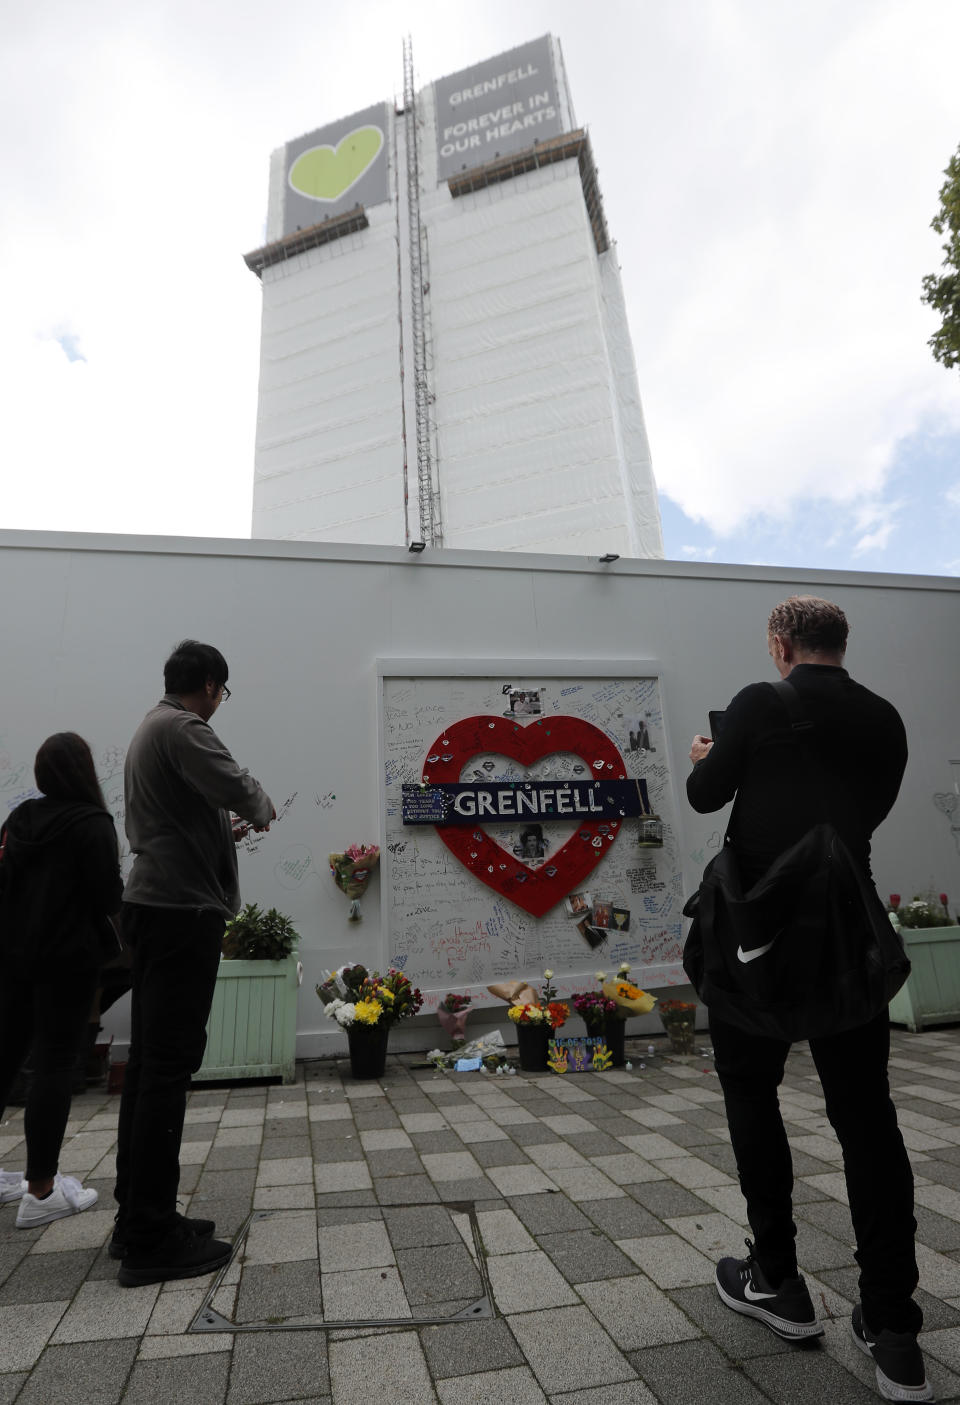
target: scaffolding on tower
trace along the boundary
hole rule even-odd
[[[429,319],[425,303],[427,249],[420,209],[419,141],[412,41],[408,35],[403,42],[404,84],[404,103],[410,272],[411,310],[420,539],[430,546],[442,545],[443,540],[438,477],[433,445],[431,406],[432,400],[429,382]]]

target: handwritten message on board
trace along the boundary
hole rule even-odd
[[[625,959],[639,984],[657,987],[683,982],[681,925],[682,885],[673,788],[665,749],[659,685],[657,678],[504,680],[460,677],[384,677],[381,700],[384,744],[382,897],[389,959],[415,976],[424,989],[473,988],[483,998],[485,985],[552,967],[562,989],[585,988],[597,969],[612,970]],[[528,766],[490,747],[464,759],[458,780],[422,790],[435,741],[464,718],[483,715],[508,717],[534,727],[555,717],[577,717],[596,726],[620,752],[634,804],[590,876],[588,902],[560,904],[539,918],[479,881],[439,838],[435,825],[449,822],[450,796],[460,795],[464,813],[480,794],[554,792],[551,810],[533,815],[531,806],[496,800],[463,819],[512,859],[536,871],[549,872],[552,859],[582,825],[578,806],[563,815],[555,813],[556,793],[587,795],[590,771],[582,756],[561,749],[544,755]],[[655,814],[662,846],[641,842],[642,815]],[[599,945],[582,930],[585,911],[590,913]]]

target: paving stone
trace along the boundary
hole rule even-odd
[[[710,1213],[711,1206],[704,1200],[685,1188],[667,1179],[656,1182],[643,1183],[630,1188],[630,1197],[638,1202],[660,1220],[672,1217],[701,1213]]]
[[[538,1243],[571,1284],[608,1278],[622,1278],[638,1272],[634,1264],[598,1229],[587,1231],[575,1231],[539,1236]]]
[[[269,1320],[309,1317],[320,1318],[322,1314],[320,1280],[316,1260],[244,1267],[237,1297],[236,1318],[237,1323],[263,1322]]]
[[[596,1226],[614,1239],[643,1237],[668,1232],[662,1222],[629,1196],[581,1202],[580,1209],[586,1213]]]
[[[519,1197],[512,1207],[519,1218],[532,1234],[537,1235],[566,1230],[591,1229],[591,1222],[565,1195],[557,1193],[536,1193]]]
[[[364,1337],[331,1342],[329,1348],[331,1387],[337,1405],[370,1405],[371,1382],[382,1379],[384,1372],[384,1343],[376,1337]],[[389,1336],[390,1390],[390,1405],[431,1405],[438,1400],[427,1369],[427,1364],[416,1332],[397,1332]]]
[[[468,1249],[462,1242],[438,1247],[414,1248],[398,1251],[397,1261],[405,1293],[412,1308],[420,1313],[454,1299],[474,1300],[483,1295],[484,1285]]]
[[[472,1144],[471,1150],[479,1165],[484,1168],[493,1166],[529,1164],[529,1159],[525,1150],[507,1137],[502,1140],[485,1141]]]
[[[304,1156],[287,1159],[261,1159],[255,1182],[257,1188],[272,1186],[282,1186],[306,1184],[313,1184],[314,1168],[312,1158]],[[245,1172],[224,1173],[238,1176],[249,1174]]]
[[[290,1211],[252,1220],[243,1247],[244,1266],[281,1263],[308,1259],[315,1261],[317,1252],[317,1222],[313,1211]]]
[[[23,1386],[29,1379],[28,1372],[0,1373],[0,1405],[11,1405]],[[64,1398],[63,1405],[74,1405],[73,1399]],[[103,1405],[109,1405],[105,1401]],[[33,1397],[36,1402],[37,1397]]]
[[[302,1397],[324,1395],[330,1388],[327,1360],[327,1334],[323,1332],[298,1331],[283,1333],[238,1334],[235,1341],[227,1405],[272,1405],[287,1398],[295,1399],[306,1405]]]
[[[393,1208],[384,1209],[383,1216],[393,1248],[398,1251],[403,1249],[428,1245],[444,1245],[458,1242],[459,1236],[448,1211],[436,1205],[414,1206],[399,1205]]]
[[[764,1405],[771,1397],[762,1393],[745,1375],[743,1370],[726,1359],[712,1343],[703,1339],[674,1345],[669,1344],[630,1353],[629,1358],[641,1377],[651,1388],[662,1405],[689,1405],[689,1401],[700,1399],[715,1405]],[[813,1399],[818,1397],[807,1397],[807,1405]]]
[[[309,1130],[304,1130],[303,1134],[264,1137],[261,1146],[261,1160],[291,1159],[311,1155],[311,1140]],[[307,1128],[309,1124],[305,1122],[303,1127]]]
[[[809,1349],[804,1351],[765,1357],[757,1357],[743,1362],[743,1371],[779,1405],[808,1405],[811,1400],[842,1400],[843,1405],[866,1405],[877,1400],[876,1386],[855,1378],[845,1366],[823,1350]],[[868,1362],[863,1360],[869,1374],[873,1375]]]
[[[340,1225],[330,1225],[324,1228],[320,1237],[320,1268],[325,1272],[353,1269],[361,1269],[393,1265],[396,1260],[387,1230],[387,1226],[382,1222],[373,1221],[368,1223]]]
[[[538,1247],[512,1209],[495,1210],[478,1214],[478,1224],[484,1249],[487,1254],[501,1254],[532,1251]]]
[[[32,1372],[18,1399],[26,1405],[90,1405],[115,1405],[120,1399],[137,1351],[137,1342],[131,1339],[48,1346]],[[2,1388],[4,1377],[0,1376],[0,1401],[14,1398],[3,1395]]]
[[[641,1380],[636,1380],[609,1385],[603,1388],[602,1398],[605,1405],[657,1405],[656,1398]],[[597,1393],[593,1390],[554,1393],[550,1398],[554,1405],[595,1405]]]
[[[573,1306],[553,1310],[518,1314],[509,1319],[510,1326],[528,1363],[533,1369],[542,1388],[550,1395],[562,1390],[588,1389],[634,1379],[635,1373],[628,1360],[585,1307]]]
[[[392,1176],[422,1174],[425,1169],[416,1149],[411,1148],[380,1151],[367,1151],[366,1162],[372,1176],[376,1179]]]
[[[184,1405],[185,1401],[202,1401],[204,1405],[221,1405],[225,1399],[231,1358],[227,1351],[209,1355],[191,1355],[186,1358],[138,1361],[133,1368],[128,1385],[123,1397],[124,1405]]]
[[[503,1195],[521,1197],[559,1189],[558,1182],[532,1164],[516,1166],[498,1166],[489,1168],[489,1179]]]
[[[111,1201],[110,1208],[100,1209],[98,1201],[98,1207],[54,1221],[42,1228],[31,1252],[38,1254],[53,1254],[68,1250],[93,1248],[98,1250],[113,1230],[115,1207]]]
[[[378,1179],[375,1185],[377,1203],[383,1205],[424,1204],[438,1201],[440,1197],[438,1190],[427,1175],[407,1175]],[[449,1193],[452,1199],[456,1197],[455,1182],[450,1182],[443,1186],[444,1194]]]
[[[493,1400],[507,1400],[513,1405],[546,1405],[547,1399],[527,1366],[462,1376],[458,1379],[442,1381],[437,1388],[441,1405],[488,1405]]]
[[[324,1321],[364,1321],[411,1317],[411,1310],[397,1266],[390,1267],[321,1273],[321,1281]]]
[[[577,1201],[619,1197],[625,1194],[621,1187],[595,1167],[559,1167],[552,1170],[550,1174],[555,1184],[572,1199]]]
[[[79,1249],[55,1254],[27,1254],[6,1280],[0,1290],[0,1304],[44,1302],[74,1295],[86,1277],[97,1255],[97,1249]]]
[[[258,1175],[253,1168],[228,1171],[204,1171],[197,1184],[197,1193],[207,1196],[228,1198],[246,1195],[252,1197]]]
[[[67,1300],[0,1307],[0,1360],[8,1371],[28,1370],[33,1366],[69,1305]]]
[[[217,1141],[206,1158],[205,1169],[212,1171],[224,1171],[253,1168],[257,1166],[259,1158],[259,1148],[255,1145],[244,1145],[238,1146],[222,1145]]]
[[[422,1160],[424,1168],[432,1180],[437,1184],[460,1180],[481,1174],[481,1169],[471,1153],[462,1149],[458,1152],[434,1154],[422,1153]]]
[[[729,1357],[739,1362],[753,1355],[768,1355],[775,1352],[794,1353],[796,1348],[793,1344],[776,1337],[758,1322],[730,1310],[719,1297],[714,1283],[691,1287],[671,1289],[667,1295],[696,1327]]]
[[[579,1302],[577,1295],[546,1254],[540,1251],[488,1256],[487,1269],[495,1302],[499,1311],[505,1315],[529,1309],[550,1308]]]
[[[665,1343],[691,1339],[700,1335],[700,1329],[661,1291],[642,1274],[631,1277],[613,1278],[602,1281],[582,1282],[577,1285],[580,1295],[620,1348],[626,1351]]]
[[[491,1371],[524,1365],[524,1358],[504,1319],[495,1318],[425,1327],[420,1329],[420,1337],[432,1377],[437,1380],[460,1376],[465,1370],[471,1373]]]
[[[255,1191],[252,1204],[253,1210],[279,1210],[313,1208],[315,1201],[315,1194],[312,1185],[272,1186],[259,1188]]]
[[[619,1240],[619,1247],[661,1288],[674,1288],[715,1282],[715,1264],[678,1235],[673,1235]]]
[[[371,1177],[364,1161],[331,1162],[314,1167],[315,1186],[318,1192],[329,1193],[340,1191],[366,1190],[372,1187]]]

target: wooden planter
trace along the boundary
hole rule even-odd
[[[911,976],[889,1004],[890,1022],[904,1024],[914,1033],[931,1026],[960,1021],[960,926],[900,929],[912,967]]]
[[[298,952],[281,961],[221,960],[207,1030],[207,1046],[201,1067],[193,1076],[194,1081],[241,1079],[279,1076],[286,1085],[295,1082],[295,1053],[298,982]]]

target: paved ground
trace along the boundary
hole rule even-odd
[[[710,1059],[673,1059],[658,1039],[649,1055],[646,1039],[628,1042],[634,1070],[602,1074],[497,1077],[415,1070],[413,1058],[391,1059],[382,1083],[353,1083],[341,1063],[301,1065],[296,1087],[202,1088],[191,1095],[183,1152],[185,1198],[230,1238],[253,1210],[266,1210],[214,1302],[228,1322],[265,1322],[264,1331],[188,1331],[214,1280],[123,1290],[104,1248],[113,1223],[110,1191],[117,1099],[90,1093],[75,1101],[62,1167],[100,1189],[103,1207],[38,1230],[16,1231],[14,1205],[0,1209],[0,1404],[41,1405],[287,1405],[365,1405],[370,1400],[448,1405],[602,1402],[607,1405],[849,1402],[876,1400],[872,1367],[849,1340],[848,1318],[857,1283],[838,1147],[825,1118],[811,1061],[802,1047],[791,1057],[782,1100],[795,1155],[800,1258],[827,1330],[820,1346],[793,1348],[722,1306],[712,1285],[715,1258],[743,1251],[743,1210]],[[960,1400],[960,1029],[919,1035],[895,1032],[892,1068],[904,1134],[916,1167],[925,1352],[937,1400]],[[280,1330],[282,1322],[453,1311],[483,1296],[466,1215],[444,1208],[454,1202],[474,1203],[496,1313],[471,1321],[394,1329]],[[0,1126],[0,1165],[22,1167],[22,1113]],[[320,1223],[319,1274],[314,1223]]]

